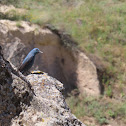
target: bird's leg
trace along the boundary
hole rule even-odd
[[[44,86],[45,78],[44,80],[43,78],[42,83],[42,89]]]

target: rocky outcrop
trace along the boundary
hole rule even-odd
[[[32,100],[32,96],[31,92],[28,87],[26,81],[23,80],[22,77],[16,76],[15,71],[11,66],[10,63],[3,58],[1,47],[0,48],[0,125],[3,126],[9,126],[11,123],[12,118],[19,115],[22,110],[22,107],[24,106],[28,106],[30,103],[31,98]],[[24,103],[26,105],[23,105]],[[18,73],[17,75],[19,75]]]
[[[43,55],[38,54],[35,61],[34,65],[31,70],[36,70],[38,69],[43,71],[47,73],[51,76],[56,78],[61,81],[64,85],[65,89],[70,92],[73,88],[78,87],[81,93],[86,93],[90,95],[100,96],[99,95],[100,93],[99,82],[97,78],[97,73],[96,68],[95,66],[85,54],[74,46],[73,42],[68,35],[61,33],[57,33],[47,27],[41,28],[39,26],[25,22],[20,22],[20,25],[15,22],[6,20],[1,20],[0,23],[0,43],[4,48],[4,54],[5,58],[11,62],[11,63],[17,67],[19,67],[22,61],[27,54],[32,48],[37,47],[44,52]]]
[[[28,76],[26,78],[20,73],[15,70],[8,61],[5,60],[2,54],[1,47],[0,48],[0,125],[3,126],[55,126],[86,126],[81,122],[72,114],[71,113],[66,103],[63,95],[62,94],[63,89],[63,84],[57,80],[51,77],[44,73],[45,74],[32,74]],[[28,85],[28,84],[30,80],[31,85],[34,90],[34,95]]]

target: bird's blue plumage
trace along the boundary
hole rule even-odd
[[[23,61],[21,67],[20,65],[19,71],[21,71],[23,73],[29,70],[32,66],[34,62],[35,56],[36,54],[41,53],[43,53],[37,48],[35,48],[31,50],[28,54]]]

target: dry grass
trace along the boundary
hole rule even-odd
[[[66,100],[70,107],[73,113],[85,123],[87,121],[82,119],[86,117],[91,117],[94,121],[95,119],[94,124],[97,125],[103,125],[111,123],[111,120],[114,120],[119,119],[120,122],[123,122],[124,126],[126,123],[126,102],[122,103],[116,100],[107,98],[105,97],[100,98],[96,98],[84,96],[74,97],[76,96],[71,96],[66,99],[68,100]]]

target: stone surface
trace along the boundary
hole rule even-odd
[[[34,65],[31,70],[41,70],[47,73],[51,76],[54,77],[63,83],[66,90],[67,91],[69,92],[76,87],[78,87],[81,93],[87,93],[88,95],[92,95],[99,96],[100,94],[99,82],[97,78],[97,73],[95,65],[90,60],[85,54],[74,46],[74,48],[72,47],[73,45],[73,41],[66,35],[61,33],[57,34],[48,28],[47,27],[43,28],[41,28],[37,25],[31,24],[27,22],[20,22],[22,26],[18,27],[15,22],[7,20],[0,20],[0,43],[4,48],[4,54],[5,58],[11,62],[14,66],[19,67],[24,58],[32,48],[37,47],[44,52],[41,56],[41,54],[37,54]]]
[[[27,86],[26,82],[24,81],[19,77],[15,75],[12,71],[10,63],[6,61],[3,57],[1,53],[1,46],[0,49],[0,126],[9,126],[11,123],[11,121],[14,117],[19,115],[19,113],[24,109],[21,107],[29,106],[30,102],[31,98],[32,100],[32,95],[28,87]]]
[[[42,74],[32,74],[27,76],[27,81],[29,80],[34,90],[35,95],[33,95],[33,94],[27,85],[27,83],[22,75],[17,71],[15,72],[14,68],[11,66],[9,62],[5,60],[1,52],[1,46],[0,49],[0,126],[85,126],[82,122],[77,119],[70,111],[69,108],[66,103],[63,95],[62,94],[63,89],[64,91],[63,84],[54,78],[47,75],[46,73]]]
[[[15,118],[13,121],[13,125],[11,126],[18,126],[19,124],[20,123],[25,126],[25,125],[34,126],[75,126],[84,126],[75,116],[71,114],[69,109],[67,105],[61,92],[63,89],[63,84],[51,77],[46,74],[40,75],[33,75],[35,74],[27,76],[27,78],[31,83],[34,89],[36,96],[31,103],[31,106],[27,108],[27,110],[21,112],[19,116],[19,118]]]
[[[14,12],[17,14],[21,14],[26,13],[26,9],[16,8],[12,5],[7,5],[9,6],[1,4],[0,5],[0,13],[6,15],[4,14],[10,14],[11,17],[11,12],[15,13]],[[0,2],[1,2],[1,1],[0,0]],[[9,16],[10,15],[8,15],[8,16]]]

